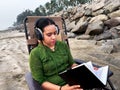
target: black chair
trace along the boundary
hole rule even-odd
[[[24,21],[25,34],[27,42],[28,50],[29,54],[30,52],[33,48],[37,46],[38,42],[37,44],[37,40],[35,36],[34,29],[34,24],[36,20],[42,17],[47,17],[54,20],[57,25],[59,26],[60,30],[60,34],[58,35],[58,39],[62,41],[64,41],[69,45],[67,37],[67,34],[65,22],[63,18],[59,17],[55,17],[41,16],[27,16]],[[42,89],[39,83],[32,78],[31,72],[27,72],[25,76],[25,78],[27,82],[29,89],[30,90],[42,90]],[[107,86],[109,85],[110,89],[108,87],[102,88],[102,90],[115,90],[115,89],[110,79],[110,78],[113,74],[113,72],[109,70],[108,77],[108,81],[107,79],[108,84]],[[77,64],[80,64],[84,62],[84,60],[74,59]],[[101,66],[94,65],[94,66],[99,67]]]

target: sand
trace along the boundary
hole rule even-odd
[[[13,32],[0,32],[0,89],[3,90],[28,90],[28,88],[25,81],[25,76],[24,78],[25,73],[29,70],[28,63],[28,55],[26,43],[24,35],[24,33],[20,33],[16,31],[11,31]]]
[[[6,32],[0,32],[0,90],[28,90],[28,87],[25,80],[25,73],[29,71],[29,66],[28,61],[29,55],[28,53],[26,41],[24,32],[12,31],[8,31]],[[95,57],[91,57],[91,54],[95,55],[96,54],[100,54],[99,50],[97,50],[95,49],[99,47],[97,46],[95,46],[95,41],[78,40],[74,39],[69,39],[71,52],[74,58],[79,58],[88,61],[90,60],[97,64],[104,65],[109,65],[110,67],[114,72],[114,74],[111,79],[112,79],[112,83],[113,82],[116,89],[116,90],[120,90],[120,70],[120,65],[117,65],[120,63],[118,59],[118,64],[114,64],[113,64],[104,60],[101,60]],[[114,53],[113,56],[119,56],[116,58],[119,58],[120,53]],[[105,55],[104,53],[103,55]]]

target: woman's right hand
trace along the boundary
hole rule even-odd
[[[79,86],[81,85],[73,85],[71,86],[67,84],[63,86],[62,86],[61,90],[84,90]]]

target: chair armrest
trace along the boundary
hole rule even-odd
[[[29,88],[29,90],[42,90],[41,86],[40,85],[37,81],[32,78],[31,72],[27,72],[25,75],[25,79]]]

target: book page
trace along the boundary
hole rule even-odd
[[[95,74],[94,71],[94,69],[91,61],[85,63],[83,63],[72,68],[73,69],[77,68],[83,65],[85,65],[91,72]]]
[[[107,80],[108,66],[106,66],[98,68],[98,70],[94,70],[94,68],[91,61],[88,62],[83,64],[97,77],[105,86],[107,81]]]
[[[84,64],[90,71],[94,73],[94,68],[91,61],[85,63]]]
[[[108,68],[108,66],[103,66],[105,67],[102,67],[97,70],[95,70],[95,72],[96,76],[100,79],[103,84],[106,85],[107,81]]]

